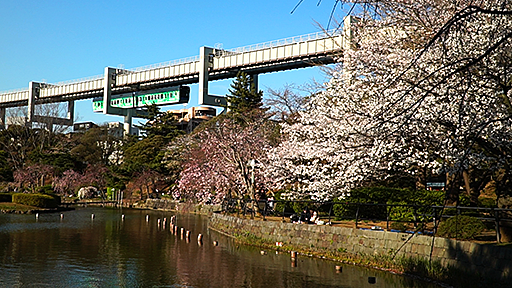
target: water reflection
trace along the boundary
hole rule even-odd
[[[258,248],[239,245],[232,240],[208,229],[206,217],[190,215],[178,215],[176,225],[191,233],[189,241],[182,239],[180,229],[176,236],[171,232],[170,221],[171,213],[155,211],[95,209],[89,208],[66,212],[62,219],[59,214],[41,214],[36,221],[34,215],[0,215],[0,287],[237,287],[435,287],[428,284],[382,272],[344,265],[341,273],[336,272],[336,263],[299,256],[294,262],[287,253],[277,254],[271,250],[264,253]],[[368,276],[376,276],[376,285],[368,283]],[[196,241],[199,232],[203,235],[202,246]]]

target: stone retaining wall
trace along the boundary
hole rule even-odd
[[[363,255],[382,254],[389,255],[395,253],[399,256],[429,258],[432,245],[434,245],[432,252],[433,259],[437,259],[444,265],[451,265],[470,273],[474,273],[503,280],[508,279],[512,280],[512,247],[502,247],[490,244],[485,245],[463,241],[459,241],[443,238],[435,238],[423,235],[391,232],[385,231],[359,230],[350,228],[302,224],[284,223],[279,222],[244,219],[214,213],[210,219],[209,226],[214,229],[230,235],[242,235],[249,233],[257,237],[277,242],[282,242],[304,248],[324,248],[334,251],[345,251],[351,253]]]

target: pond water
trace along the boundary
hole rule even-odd
[[[84,208],[62,213],[62,219],[59,213],[34,215],[0,214],[0,287],[217,287],[374,287],[438,287],[432,284],[384,272],[344,264],[341,271],[335,271],[338,263],[301,256],[293,261],[288,253],[277,254],[273,251],[262,251],[258,248],[236,244],[233,240],[208,229],[206,216],[177,215],[177,225],[191,231],[190,241],[173,234],[169,227],[171,212],[120,209]],[[200,232],[203,236],[203,242],[198,244],[197,237]],[[369,283],[369,277],[375,277],[375,284]]]

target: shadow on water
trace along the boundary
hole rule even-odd
[[[63,213],[63,219],[59,213],[40,215],[38,220],[32,215],[0,215],[0,287],[217,287],[381,287],[436,287],[431,284],[418,281],[384,272],[346,265],[337,273],[335,267],[338,263],[300,256],[294,262],[288,253],[277,254],[273,251],[262,251],[255,247],[239,245],[231,239],[207,229],[207,218],[203,216],[187,215],[177,215],[177,226],[191,232],[190,239],[172,233],[170,227],[171,212],[85,208]],[[376,284],[370,284],[367,277],[376,277]],[[204,237],[200,244],[197,237],[200,232]],[[126,215],[124,221],[120,214]]]

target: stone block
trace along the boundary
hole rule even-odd
[[[355,230],[347,228],[339,227],[331,227],[334,229],[334,233],[342,235],[351,236]]]
[[[317,242],[316,247],[326,248],[328,249],[332,249],[333,245],[329,242],[331,241],[329,241],[322,240]]]
[[[317,226],[318,228],[318,226],[310,224],[308,225],[306,225],[306,230],[314,232],[318,232]]]
[[[434,245],[435,247],[444,248],[449,247],[450,242],[449,239],[445,238],[436,237],[434,241]]]
[[[390,239],[385,239],[384,241],[384,245],[382,245],[388,249],[391,249],[396,250],[398,247],[397,242]]]
[[[385,232],[384,237],[384,239],[392,241],[398,241],[400,235],[399,234],[401,233],[389,232]]]
[[[432,247],[433,246],[427,245],[429,246],[425,245],[421,245],[421,247],[419,251],[421,255],[427,256],[427,258],[430,254],[432,250],[431,251]]]
[[[408,245],[410,248],[410,253],[414,254],[418,254],[418,244],[414,243]]]
[[[373,231],[376,239],[377,239],[381,240],[386,239],[387,236],[385,231]]]
[[[431,243],[432,238],[431,237],[427,237],[422,235],[415,234],[415,235],[411,240],[412,243],[415,243],[421,245],[430,245]]]

